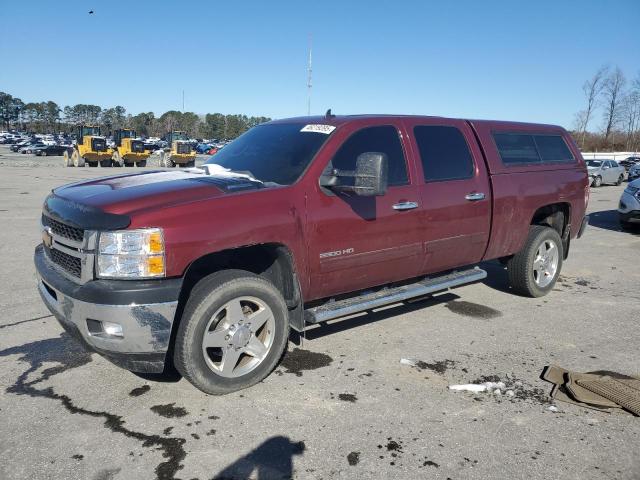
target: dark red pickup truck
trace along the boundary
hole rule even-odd
[[[199,169],[133,173],[77,183],[55,189],[45,201],[42,215],[43,243],[34,251],[41,297],[62,325],[88,348],[135,372],[161,372],[169,362],[199,389],[216,395],[247,387],[266,377],[275,367],[287,345],[290,327],[301,332],[307,326],[484,279],[487,273],[473,265],[494,258],[506,263],[513,292],[537,298],[553,288],[572,240],[582,234],[589,192],[586,167],[579,151],[564,128],[547,125],[410,116],[323,116],[274,121],[255,127],[217,153]]]

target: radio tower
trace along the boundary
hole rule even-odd
[[[311,103],[312,81],[312,36],[313,35],[309,34],[309,48],[308,65],[307,88],[308,92],[307,111],[307,115],[310,116],[311,112]]]

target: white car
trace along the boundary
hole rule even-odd
[[[640,226],[640,178],[629,183],[627,187],[622,194],[619,203],[618,209],[620,224],[625,229],[631,228],[633,226]]]

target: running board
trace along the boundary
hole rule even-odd
[[[442,276],[424,279],[415,283],[381,290],[342,300],[330,302],[305,310],[305,321],[312,324],[319,323],[388,305],[398,303],[413,298],[427,295],[484,279],[487,275],[486,271],[477,267],[467,270],[453,272]]]

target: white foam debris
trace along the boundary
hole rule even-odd
[[[494,395],[501,395],[502,393],[500,389],[495,389],[493,392]]]
[[[416,366],[417,362],[415,359],[407,358],[401,358],[400,361],[401,364],[411,366]]]
[[[513,390],[508,390],[504,393],[508,396],[513,397],[515,394]]]
[[[463,384],[461,385],[450,385],[447,387],[451,390],[462,391],[467,391],[479,393],[480,392],[484,392],[488,389],[485,384]]]
[[[547,410],[548,410],[552,412],[558,412],[559,410],[556,406],[552,405],[547,408]]]

